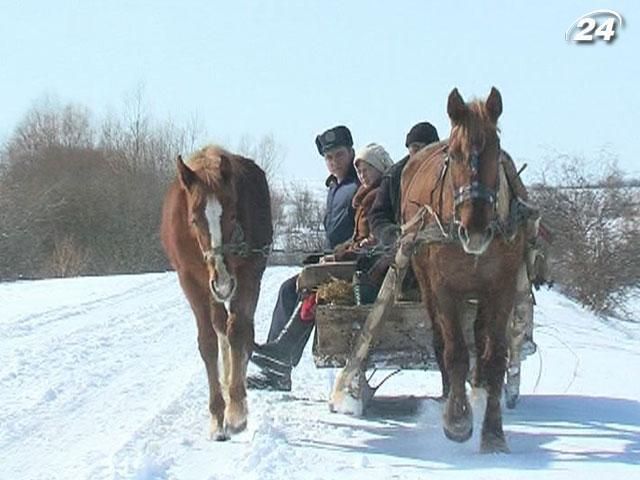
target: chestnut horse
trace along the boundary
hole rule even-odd
[[[244,430],[247,424],[246,369],[254,338],[254,315],[259,295],[260,285],[272,239],[272,229],[269,191],[264,172],[251,160],[230,153],[217,146],[208,146],[195,153],[185,164],[180,156],[177,160],[178,177],[169,187],[164,203],[161,230],[161,238],[166,254],[178,274],[180,283],[196,318],[199,350],[206,367],[209,387],[210,433],[217,440],[225,440],[232,434]],[[219,378],[218,361],[219,353],[222,360],[222,378]]]
[[[417,243],[412,263],[429,314],[441,336],[442,346],[436,349],[444,384],[449,385],[450,389],[444,409],[444,432],[448,438],[462,443],[472,436],[472,413],[465,389],[465,383],[469,369],[469,352],[463,336],[463,317],[466,301],[475,298],[478,307],[474,328],[477,357],[474,384],[486,386],[488,395],[481,436],[481,452],[508,452],[503,430],[500,401],[506,366],[507,350],[506,329],[514,304],[517,275],[524,259],[525,236],[518,224],[507,234],[510,201],[513,197],[501,164],[506,153],[500,149],[497,121],[502,111],[502,99],[497,89],[493,88],[485,103],[477,100],[466,105],[456,88],[449,94],[447,110],[452,124],[449,140],[424,149],[407,164],[402,179],[402,214],[405,222],[426,211],[425,225],[441,233],[441,240]]]

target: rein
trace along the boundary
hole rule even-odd
[[[272,249],[272,244],[266,244],[261,247],[251,247],[247,241],[246,243],[244,232],[240,223],[236,222],[234,228],[230,242],[213,248],[203,252],[206,261],[216,255],[220,255],[229,254],[241,257],[249,257],[253,255],[260,255],[266,257],[268,257]]]

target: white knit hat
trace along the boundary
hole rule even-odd
[[[382,173],[383,173],[394,163],[386,150],[381,145],[374,143],[370,143],[358,150],[354,158],[354,166],[360,160],[364,161],[377,170]]]

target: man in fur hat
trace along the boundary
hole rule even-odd
[[[272,321],[266,343],[255,346],[251,361],[261,368],[260,372],[247,376],[247,384],[248,388],[286,391],[291,390],[291,368],[298,364],[314,325],[314,321],[305,321],[301,318],[302,308],[296,285],[297,275],[282,283],[272,317]],[[351,133],[347,127],[341,125],[327,130],[316,137],[315,141],[318,152],[325,160],[329,176],[325,183],[328,188],[324,221],[325,235],[325,251],[332,251],[339,245],[351,239],[354,229],[355,209],[352,204],[352,200],[359,186],[357,175],[353,162],[355,153]]]

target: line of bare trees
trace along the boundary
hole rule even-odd
[[[15,128],[0,152],[0,280],[6,279],[161,271],[169,267],[160,245],[158,231],[163,196],[175,173],[175,157],[180,153],[186,156],[204,143],[203,130],[196,119],[181,127],[169,121],[157,121],[148,113],[142,93],[138,91],[127,100],[121,113],[97,121],[87,107],[74,104],[62,105],[50,99],[44,99],[33,106]],[[315,249],[322,236],[321,206],[309,192],[294,186],[288,188],[284,185],[280,188],[272,188],[272,205],[279,247],[285,249]],[[236,150],[254,159],[264,168],[273,186],[284,154],[271,134],[255,140],[245,135]],[[300,231],[299,242],[281,240],[295,237]],[[280,262],[296,260],[280,256]]]

